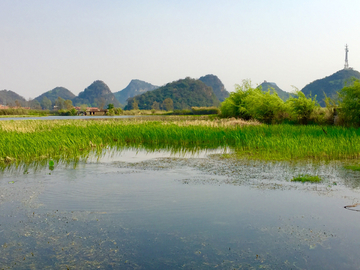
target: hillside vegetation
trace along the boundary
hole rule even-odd
[[[82,104],[87,104],[87,105],[96,107],[103,108],[109,104],[113,104],[115,107],[119,107],[120,105],[119,101],[115,98],[114,94],[111,92],[109,88],[103,81],[98,80],[94,82],[82,92],[80,92],[78,96],[73,99],[72,101],[75,106],[79,106]]]
[[[208,86],[212,87],[213,91],[216,96],[221,102],[225,100],[229,95],[229,92],[225,90],[225,88],[223,84],[220,79],[217,76],[210,74],[199,78],[199,80],[203,82]]]
[[[120,91],[114,93],[115,98],[120,102],[120,103],[125,105],[127,101],[127,99],[144,93],[158,88],[159,87],[143,81],[135,79],[133,80],[131,80],[131,81],[127,87]]]
[[[341,90],[345,86],[346,82],[353,78],[360,79],[360,74],[358,71],[351,69],[343,69],[329,76],[322,79],[317,80],[307,85],[301,90],[306,96],[310,96],[310,93],[313,98],[316,94],[316,99],[321,106],[325,106],[324,98],[325,98],[324,92],[328,98],[336,98],[337,92]]]
[[[63,87],[58,87],[46,92],[35,98],[35,100],[39,101],[41,103],[45,97],[51,101],[54,104],[56,100],[60,97],[63,99],[67,100],[71,100],[76,97],[72,92],[67,89]]]
[[[258,86],[258,87],[262,89],[262,91],[267,92],[269,89],[271,94],[276,92],[279,97],[284,101],[288,100],[291,96],[292,97],[291,93],[289,93],[279,88],[275,83],[264,81],[263,83]]]
[[[16,106],[20,105],[22,106],[26,106],[27,102],[25,99],[25,98],[10,90],[1,90],[0,93],[0,103],[1,105]],[[19,104],[16,104],[17,103]]]
[[[192,79],[188,77],[168,84],[157,89],[128,99],[128,102],[124,110],[139,109],[145,110],[156,109],[175,110],[188,109],[192,107],[206,107],[217,106],[221,103],[214,93],[212,88],[206,85],[206,84],[199,80]]]

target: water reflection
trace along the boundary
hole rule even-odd
[[[356,184],[358,174],[344,170],[341,162],[312,163],[271,162],[240,160],[224,158],[224,149],[191,152],[183,151],[151,151],[125,148],[118,152],[113,149],[92,155],[74,164],[55,161],[53,171],[48,161],[42,163],[35,168],[29,165],[4,171],[0,177],[0,260],[2,268],[25,269],[57,268],[62,269],[96,268],[105,269],[211,269],[215,268],[224,269],[356,269],[360,262],[357,251],[360,236],[358,225],[359,213],[342,208],[360,198]],[[289,182],[292,176],[301,173],[321,175],[325,182],[318,184],[305,184]]]

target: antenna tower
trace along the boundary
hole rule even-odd
[[[345,62],[344,69],[349,69],[348,59],[348,55],[349,49],[348,51],[348,46],[346,43],[345,52]]]

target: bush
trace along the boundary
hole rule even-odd
[[[226,117],[228,118],[233,117],[237,117],[245,119],[250,119],[251,117],[247,109],[246,98],[248,96],[254,92],[255,90],[251,85],[251,81],[249,80],[243,80],[243,81],[242,85],[236,85],[235,88],[235,92],[230,93],[229,97],[224,100],[221,104],[220,110],[221,112],[221,117]]]
[[[245,98],[247,110],[249,114],[252,118],[268,124],[274,122],[276,117],[278,120],[282,120],[282,114],[286,109],[283,100],[278,96],[276,92],[271,95],[270,90],[267,92],[262,92],[261,88],[257,88]]]
[[[194,115],[206,115],[215,114],[219,114],[220,112],[219,108],[215,107],[192,107],[191,110]]]
[[[191,115],[194,113],[190,110],[188,109],[185,109],[181,110],[175,110],[170,114],[175,115]]]
[[[360,80],[354,79],[351,83],[340,90],[339,95],[339,104],[340,108],[339,113],[339,117],[344,121],[346,125],[353,126],[360,126]]]
[[[290,106],[288,107],[291,111],[291,112],[296,119],[302,124],[308,124],[312,114],[319,105],[316,101],[316,95],[313,99],[311,96],[308,99],[301,91],[297,90],[296,91],[295,97],[290,98],[285,102]]]

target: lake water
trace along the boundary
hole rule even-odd
[[[105,116],[55,116],[31,117],[0,117],[0,121],[11,120],[69,120],[74,119],[72,120],[84,119],[88,119],[86,120],[93,119],[106,119],[125,118],[144,117],[149,116],[147,115],[136,115],[138,116],[132,115],[123,115],[109,116],[103,115]]]
[[[148,153],[141,150],[128,149],[118,153],[106,155],[99,159],[91,158],[75,167],[57,164],[54,169],[33,169],[15,168],[4,171],[0,176],[0,269],[224,269],[359,269],[360,223],[360,212],[347,210],[344,206],[360,202],[360,173],[345,170],[340,162],[316,164],[308,163],[267,162],[225,159],[218,154],[221,150],[193,153],[174,154],[164,151]],[[306,173],[320,175],[325,180],[320,184],[306,184],[289,182],[293,176]]]

